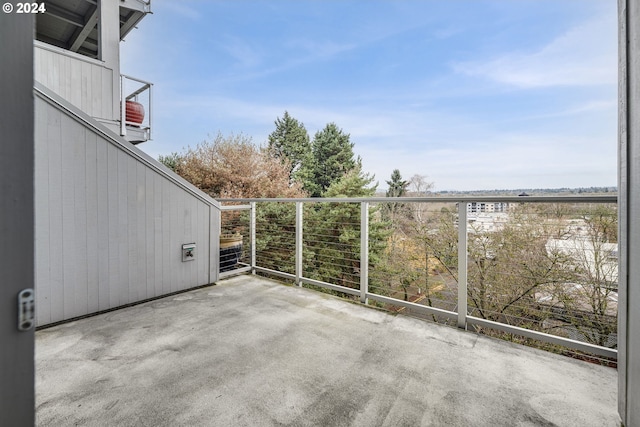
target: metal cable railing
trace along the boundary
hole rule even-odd
[[[152,139],[153,107],[153,83],[123,74],[120,74],[120,80],[121,102],[120,133],[122,137],[132,133],[142,133],[137,137],[136,142],[146,141]],[[130,101],[136,104],[133,106],[129,106]]]
[[[223,206],[220,217],[220,250],[219,254],[220,260],[220,278],[240,272],[249,271],[254,263],[252,256],[255,246],[255,235],[252,231],[254,222],[253,211],[249,205],[237,205],[233,206]]]
[[[253,271],[287,278],[299,285],[314,286],[393,311],[527,344],[532,344],[579,357],[584,354],[613,361],[617,358],[617,215],[616,196],[567,197],[433,198],[309,199],[259,199],[233,200],[244,210],[224,211],[222,220],[223,234],[229,229],[239,232],[247,244],[233,271]]]

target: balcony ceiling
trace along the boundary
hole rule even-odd
[[[46,12],[42,14],[36,14],[36,39],[49,44],[94,58],[99,58],[98,45],[98,9],[96,0],[47,0],[46,5]],[[120,35],[121,41],[149,11],[149,7],[147,3],[140,0],[127,0],[120,2]]]
[[[402,316],[395,316],[310,290],[288,286],[251,276],[238,276],[207,287],[38,331],[36,335],[37,425],[230,425],[263,426],[281,425],[418,426],[620,426],[617,410],[617,370]]]

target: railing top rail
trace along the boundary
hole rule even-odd
[[[411,203],[453,203],[476,202],[494,202],[517,203],[617,203],[618,199],[617,194],[606,194],[608,195],[542,196],[443,196],[419,197],[383,197],[361,198],[261,198],[222,198],[216,199],[220,202],[294,202],[317,203],[335,202],[336,203],[358,203],[362,202],[379,203],[399,202],[399,201]]]
[[[142,84],[144,84],[152,86],[154,84],[152,83],[147,81],[134,77],[124,74],[121,74],[121,77],[138,82]]]
[[[153,85],[151,84],[146,84],[137,90],[126,96],[126,100],[129,100],[133,98],[142,93],[148,89]]]

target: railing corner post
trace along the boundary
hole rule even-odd
[[[149,131],[148,136],[150,141],[152,139],[153,123],[153,84],[149,84]]]
[[[120,75],[120,136],[126,136],[126,104],[124,82],[124,76]]]
[[[458,315],[457,324],[458,328],[467,329],[467,274],[468,244],[467,221],[467,214],[468,202],[458,202],[458,263],[457,270],[458,276],[458,299],[457,303],[458,309]]]

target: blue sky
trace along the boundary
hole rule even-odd
[[[393,169],[399,169],[405,179],[415,174],[426,175],[438,190],[452,190],[615,186],[617,181],[617,13],[615,0],[508,0],[494,1],[472,0],[263,0],[152,0],[153,15],[147,16],[122,44],[122,72],[154,83],[154,140],[138,146],[154,157],[191,147],[220,132],[250,135],[257,144],[264,144],[285,110],[305,125],[311,137],[331,121],[350,134],[356,154],[361,155],[364,167],[384,189]]]

